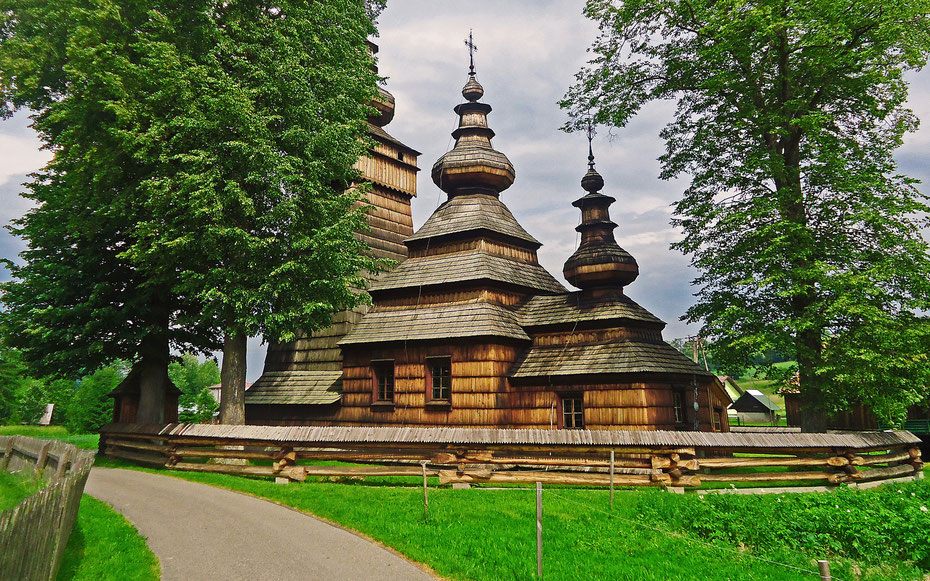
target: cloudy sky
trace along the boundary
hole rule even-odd
[[[466,79],[468,55],[463,40],[473,28],[478,78],[486,90],[483,100],[495,108],[488,121],[497,134],[492,143],[513,161],[518,179],[501,197],[524,227],[545,245],[539,250],[540,262],[561,280],[561,266],[577,245],[578,210],[570,204],[582,194],[579,181],[586,168],[586,139],[580,134],[566,134],[558,130],[566,118],[556,103],[587,59],[586,51],[597,29],[582,16],[583,0],[470,0],[467,4],[429,0],[390,0],[380,20],[380,73],[388,77],[387,88],[396,96],[396,118],[386,129],[396,137],[421,152],[418,195],[413,205],[414,227],[419,227],[446,197],[429,179],[429,167],[453,144],[450,134],[458,122],[451,109],[462,100],[460,90]],[[695,332],[677,320],[692,302],[691,279],[695,276],[686,257],[668,248],[678,235],[669,225],[671,206],[687,183],[660,181],[658,158],[664,148],[657,132],[672,118],[673,103],[648,105],[628,127],[612,133],[603,128],[594,143],[598,169],[607,182],[604,191],[618,199],[611,209],[619,244],[633,254],[640,264],[641,276],[627,289],[628,295],[667,322],[666,340]],[[29,205],[17,195],[26,176],[48,160],[28,126],[28,119],[21,115],[0,124],[0,223],[23,214]],[[930,148],[930,129],[926,128],[909,136],[897,156],[904,173],[930,182],[927,153]],[[911,106],[921,118],[930,119],[930,72],[912,75]],[[264,350],[257,340],[250,343],[248,378],[253,381],[261,372]],[[12,258],[22,247],[6,231],[0,233],[0,255]]]

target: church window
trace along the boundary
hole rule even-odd
[[[580,394],[574,394],[561,397],[561,406],[562,428],[569,429],[584,429],[585,426],[584,421],[583,398]]]
[[[427,359],[428,379],[428,388],[430,392],[430,399],[434,401],[451,401],[451,357],[432,357]]]
[[[385,401],[389,402],[394,400],[395,373],[394,364],[394,360],[388,361],[373,361],[372,364],[374,395],[374,401]]]
[[[672,393],[675,424],[681,424],[687,421],[685,413],[684,401],[685,399],[683,390],[679,389],[674,389]]]

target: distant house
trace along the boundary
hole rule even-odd
[[[723,386],[730,399],[735,402],[745,391],[742,387],[741,388],[734,378],[728,375],[723,376],[717,376],[718,379]]]
[[[759,390],[750,389],[745,391],[728,409],[735,411],[737,416],[741,422],[750,423],[775,423],[778,414],[780,413],[781,409]]]
[[[218,403],[220,402],[221,398],[221,382],[207,387],[209,388],[211,394]],[[245,386],[246,392],[252,387],[253,383],[250,382],[246,382]]]

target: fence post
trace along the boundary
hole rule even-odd
[[[36,461],[35,468],[35,472],[38,473],[42,471],[45,467],[47,463],[49,452],[51,445],[51,441],[46,441],[41,447]]]
[[[818,560],[819,571],[822,581],[831,581],[832,577],[831,576],[829,561],[825,560]]]
[[[543,575],[542,546],[542,482],[536,482],[536,529],[537,551],[537,575],[541,580]]]
[[[612,508],[614,504],[614,485],[615,463],[615,451],[611,448],[610,455],[610,507]]]
[[[420,463],[422,468],[423,490],[424,516],[428,516],[428,496],[427,479],[427,475],[426,466],[428,462],[424,461]]]
[[[14,443],[16,436],[12,436],[7,440],[3,458],[0,461],[0,470],[5,471],[7,468],[11,459],[13,452]]]

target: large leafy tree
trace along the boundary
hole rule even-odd
[[[225,3],[211,0],[43,1],[1,0],[0,5],[0,81],[4,114],[25,106],[37,111],[35,126],[56,158],[28,187],[38,207],[17,224],[17,233],[29,241],[24,265],[10,265],[16,280],[4,288],[12,341],[19,341],[37,364],[62,373],[94,368],[116,358],[128,358],[143,367],[139,421],[157,421],[163,402],[169,347],[213,348],[215,337],[223,336],[224,421],[244,422],[245,340],[258,333],[272,340],[286,339],[298,328],[314,329],[326,323],[331,311],[355,304],[362,296],[351,290],[364,284],[358,272],[377,269],[351,233],[365,223],[354,192],[342,190],[357,177],[351,168],[364,148],[365,118],[378,81],[365,46],[378,5],[357,0]]]
[[[5,0],[0,4],[0,110],[4,117],[23,107],[34,110],[34,126],[46,146],[56,154],[50,164],[26,185],[36,207],[13,225],[13,231],[29,244],[19,263],[6,262],[14,280],[2,286],[7,341],[20,348],[36,373],[72,377],[86,374],[117,359],[131,360],[142,369],[139,421],[161,422],[170,345],[208,348],[216,344],[206,330],[186,315],[199,313],[198,307],[173,291],[174,277],[172,271],[144,271],[125,254],[137,240],[137,223],[147,218],[145,183],[158,168],[158,155],[132,131],[135,119],[147,112],[141,100],[141,77],[159,55],[138,42],[138,29],[148,21],[152,6],[146,2],[21,1]]]
[[[585,13],[601,25],[590,66],[581,71],[562,104],[571,108],[574,125],[590,114],[596,121],[622,128],[646,103],[660,98],[678,101],[675,119],[661,132],[667,145],[661,177],[691,176],[691,183],[675,207],[675,222],[685,234],[677,245],[700,271],[697,301],[684,318],[703,323],[703,333],[714,342],[717,361],[743,368],[755,353],[773,350],[797,358],[807,430],[823,430],[828,413],[858,401],[870,405],[884,420],[901,420],[907,407],[926,397],[929,378],[927,323],[918,316],[930,303],[930,262],[920,228],[926,224],[927,200],[907,177],[899,175],[892,153],[918,121],[905,106],[908,86],[903,73],[924,66],[930,49],[930,2],[878,0],[588,0]]]
[[[203,305],[200,320],[223,335],[221,422],[244,423],[246,338],[259,334],[272,341],[290,340],[298,329],[316,329],[329,323],[331,312],[357,304],[364,296],[353,290],[365,285],[361,273],[379,268],[353,233],[366,224],[356,191],[346,187],[359,177],[353,166],[365,149],[366,121],[378,82],[365,41],[375,30],[371,14],[378,7],[358,0],[217,3],[212,1],[185,3],[184,10],[164,13],[147,28],[144,41],[162,51],[158,66],[147,72],[151,105],[163,114],[145,119],[136,129],[145,141],[158,144],[162,165],[147,183],[150,194],[145,205],[152,219],[139,224],[140,238],[130,254],[137,263],[157,272],[176,270],[178,291]],[[189,40],[164,43],[164,38]]]

